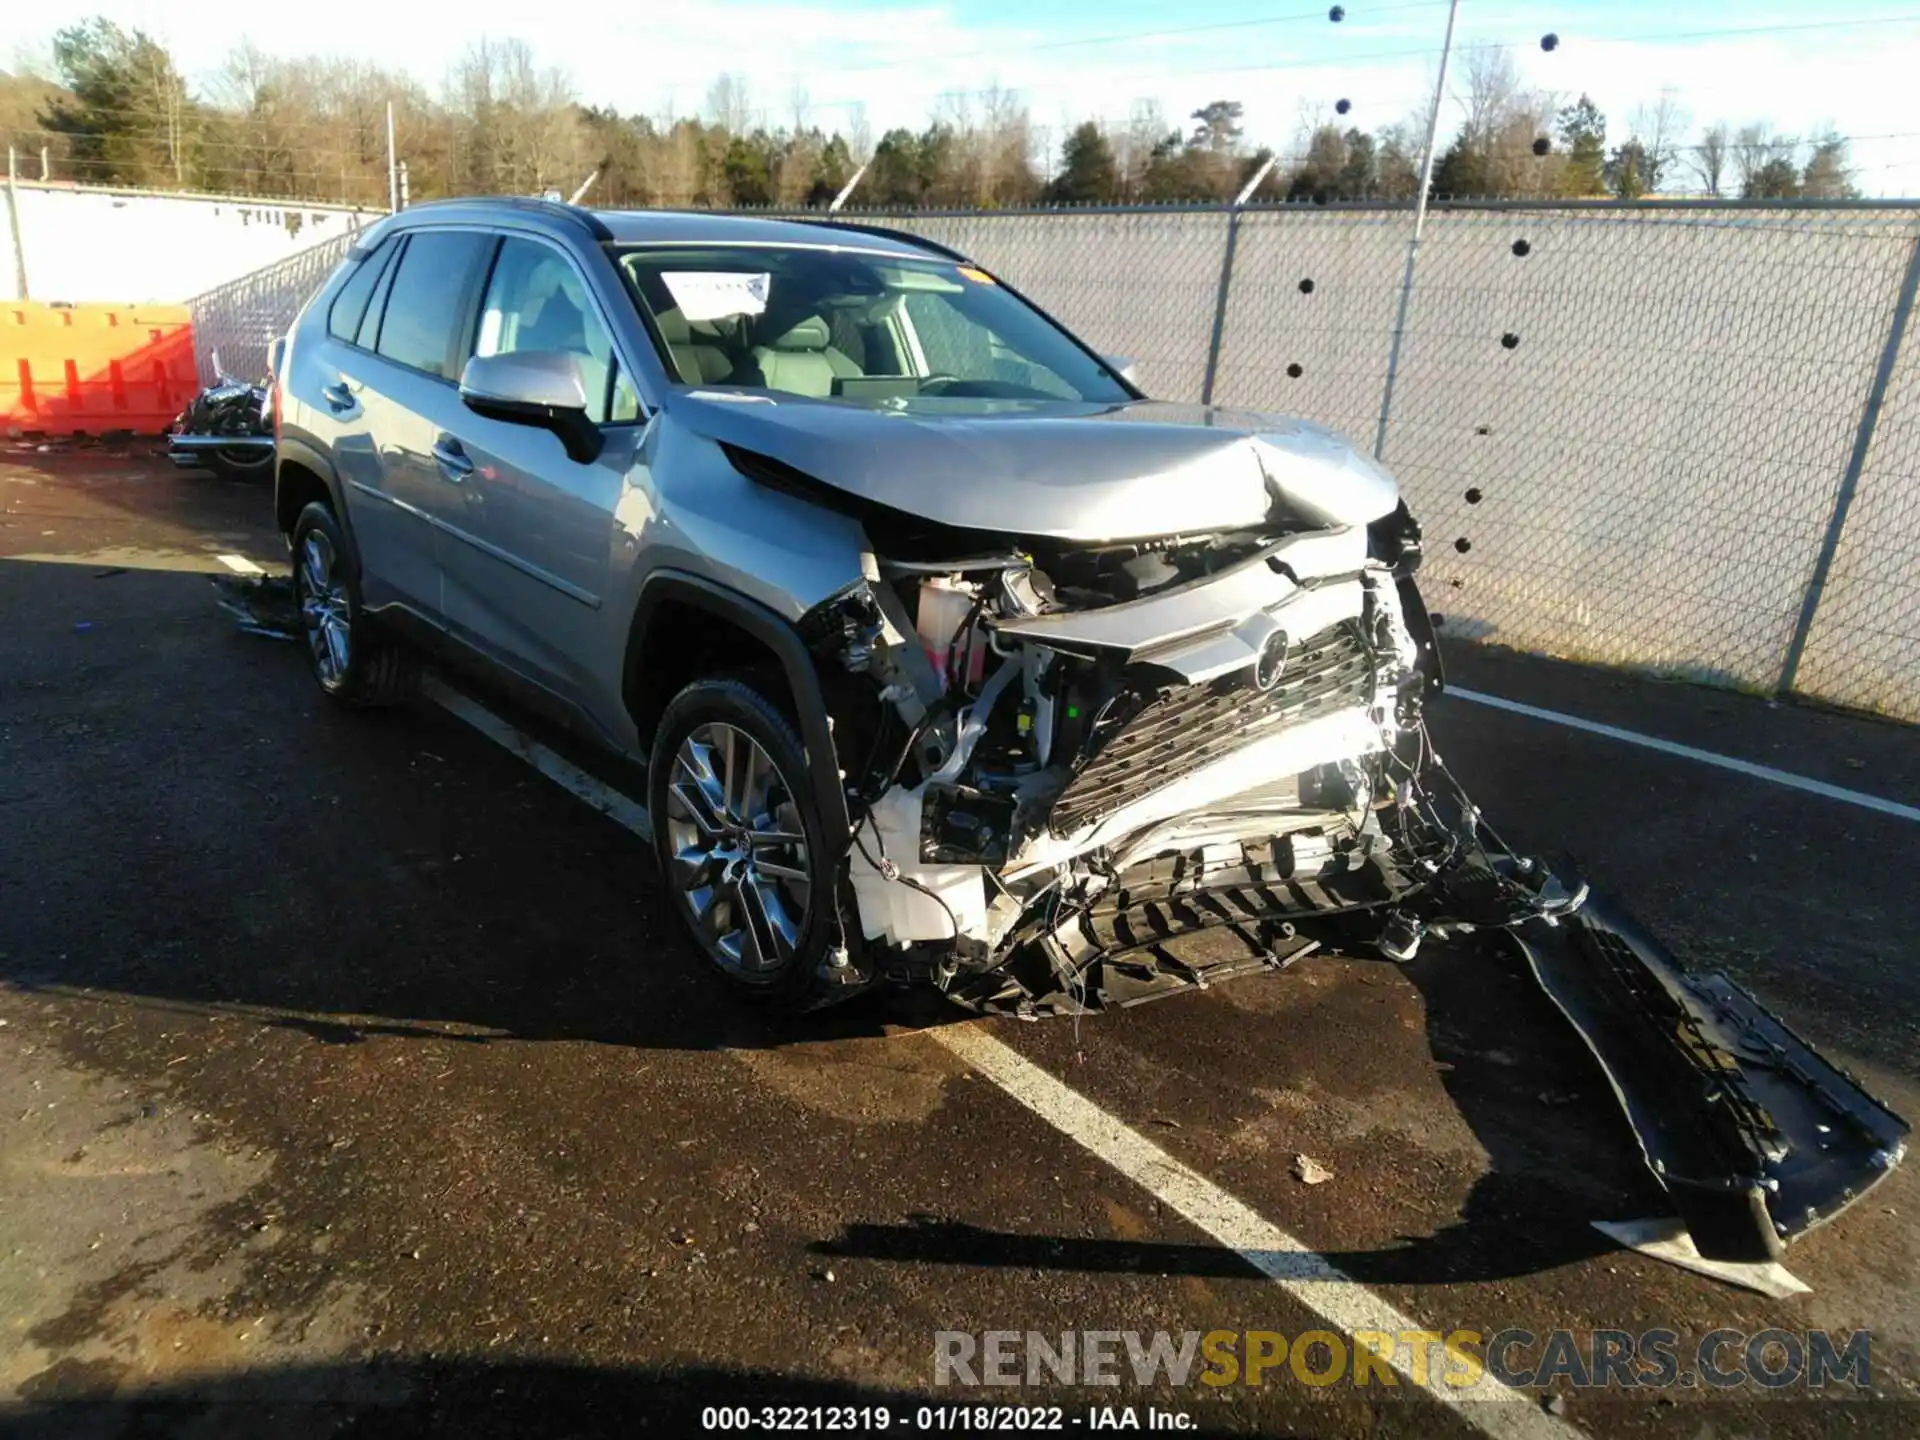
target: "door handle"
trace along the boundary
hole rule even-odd
[[[474,462],[465,453],[459,441],[454,437],[443,435],[435,441],[432,452],[443,478],[455,483],[463,482],[474,470]]]
[[[346,383],[342,381],[322,388],[321,393],[323,399],[334,413],[341,413],[353,408],[356,402],[352,392]]]

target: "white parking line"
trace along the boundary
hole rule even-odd
[[[644,807],[593,776],[463,694],[430,677],[422,685],[427,697],[579,798],[644,839],[651,840],[650,820]]]
[[[1324,1257],[990,1034],[985,1022],[942,1026],[927,1033],[1030,1112],[1141,1187],[1174,1212],[1233,1251],[1286,1294],[1349,1338],[1362,1330],[1393,1336],[1430,1329],[1371,1292]],[[1482,1373],[1472,1385],[1452,1386],[1444,1377],[1450,1366],[1444,1355],[1423,1354],[1416,1370],[1412,1346],[1394,1341],[1391,1368],[1436,1401],[1456,1408],[1462,1419],[1483,1433],[1504,1440],[1573,1440],[1581,1431],[1542,1410],[1536,1398]],[[652,836],[646,809],[467,697],[436,681],[428,681],[427,695],[448,711],[642,838]]]
[[[982,1024],[946,1026],[930,1034],[1024,1107],[1150,1193],[1164,1205],[1235,1252],[1295,1300],[1348,1336],[1364,1331],[1398,1335],[1427,1328],[1370,1291],[1306,1245],[990,1034]],[[1504,1401],[1508,1404],[1475,1404],[1463,1417],[1484,1433],[1501,1437],[1572,1436],[1582,1433],[1540,1409],[1537,1399],[1483,1374],[1474,1385],[1455,1389],[1442,1376],[1448,1363],[1443,1356],[1423,1356],[1417,1380],[1410,1347],[1396,1344],[1391,1362],[1394,1370],[1441,1403]]]
[[[1920,822],[1920,808],[1818,780],[1560,712],[1450,685],[1445,695],[1597,735],[1712,766],[1910,821]]]
[[[224,553],[214,557],[234,573],[249,576],[260,576],[266,573],[260,566],[247,557],[236,554]]]

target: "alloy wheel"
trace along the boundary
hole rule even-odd
[[[794,790],[766,750],[742,728],[719,721],[697,725],[678,746],[667,788],[666,827],[672,879],[713,959],[728,972],[748,981],[767,981],[793,961],[806,927],[812,886],[810,857]]]
[[[351,662],[351,611],[339,557],[328,535],[316,528],[306,535],[300,552],[300,605],[305,633],[320,680],[330,689],[341,685]]]

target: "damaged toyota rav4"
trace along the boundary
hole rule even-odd
[[[276,367],[277,503],[316,677],[331,695],[359,705],[399,698],[423,649],[495,676],[648,769],[647,808],[666,890],[694,945],[740,996],[805,1010],[886,982],[929,986],[976,1010],[1031,1017],[1129,1005],[1289,962],[1319,946],[1406,962],[1424,942],[1526,965],[1607,1074],[1648,1158],[1708,1256],[1757,1259],[1836,1213],[1898,1163],[1908,1128],[1722,976],[1698,977],[1575,878],[1507,847],[1435,755],[1422,714],[1444,681],[1417,581],[1421,535],[1389,474],[1328,430],[1293,418],[1149,401],[1122,360],[1101,357],[978,264],[917,238],[867,227],[674,214],[595,214],[543,202],[475,201],[417,207],[372,228],[296,324]],[[1221,945],[1169,944],[1202,929],[1225,931]]]

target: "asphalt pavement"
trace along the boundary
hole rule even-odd
[[[323,701],[294,644],[238,633],[209,578],[284,563],[263,489],[172,469],[136,448],[0,454],[0,1426],[31,1434],[694,1434],[729,1407],[796,1406],[802,1431],[891,1411],[894,1432],[983,1428],[964,1405],[1060,1406],[1063,1429],[1099,1429],[1100,1406],[1218,1434],[1896,1435],[1920,1430],[1920,1196],[1912,1165],[1787,1255],[1809,1294],[1774,1300],[1616,1248],[1589,1224],[1663,1208],[1597,1071],[1527,976],[1475,953],[1430,945],[1412,965],[1331,955],[1129,1012],[1027,1025],[974,1020],[922,998],[880,993],[802,1023],[777,1024],[731,1006],[678,939],[640,839],[439,705],[352,716]],[[1906,1116],[1920,1114],[1920,949],[1910,925],[1920,828],[1913,820],[1451,697],[1432,723],[1446,761],[1510,839],[1577,864],[1701,967],[1726,969]],[[1563,1377],[1513,1398],[1456,1404],[1410,1383],[1311,1385],[1280,1364],[1260,1384],[937,1386],[939,1332],[1341,1332],[1352,1315],[1396,1316],[1437,1331],[1646,1332],[1872,1331],[1867,1384],[1577,1389]],[[1459,685],[1901,802],[1920,805],[1920,744],[1909,727],[1461,645],[1448,652]],[[553,744],[617,791],[633,777],[537,728],[497,697],[470,691],[493,714]]]

